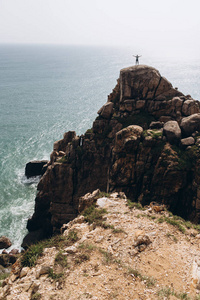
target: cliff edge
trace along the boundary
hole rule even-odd
[[[0,299],[15,300],[37,299],[46,300],[52,299],[59,300],[74,300],[78,299],[109,300],[113,299],[124,300],[136,299],[145,300],[178,299],[195,300],[199,299],[200,279],[199,245],[200,241],[199,227],[187,222],[165,210],[163,205],[153,205],[143,208],[137,203],[131,203],[123,193],[113,193],[106,196],[95,191],[91,194],[84,195],[81,200],[81,207],[97,200],[95,205],[89,206],[75,219],[62,227],[63,234],[31,246],[12,267],[12,271],[9,277],[0,283]]]
[[[38,191],[35,201],[35,210],[32,218],[28,220],[27,227],[30,233],[24,238],[23,247],[31,242],[45,238],[60,230],[61,226],[75,218],[78,214],[79,198],[85,194],[98,188],[102,191],[109,192],[124,192],[128,198],[144,205],[154,201],[164,204],[174,213],[198,223],[200,219],[199,211],[200,207],[200,177],[199,170],[200,156],[199,152],[200,142],[200,104],[189,95],[185,96],[166,79],[160,75],[159,71],[149,66],[140,65],[121,70],[117,84],[112,93],[108,96],[108,100],[98,112],[98,116],[94,122],[92,128],[87,130],[84,135],[78,137],[74,131],[65,133],[63,139],[54,143],[54,147],[47,170],[38,184]]]

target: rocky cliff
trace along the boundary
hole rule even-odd
[[[155,201],[165,204],[174,213],[198,223],[200,219],[200,177],[199,168],[200,156],[199,152],[200,142],[200,104],[189,95],[185,96],[166,79],[155,69],[151,67],[140,65],[121,70],[116,86],[108,97],[108,101],[98,112],[98,116],[94,122],[92,128],[86,131],[84,135],[78,136],[72,131],[65,133],[63,139],[54,143],[54,147],[47,170],[38,184],[38,191],[35,201],[35,211],[27,226],[29,233],[24,240],[24,246],[31,241],[49,236],[54,232],[58,231],[63,224],[68,222],[76,217],[78,213],[79,197],[98,188],[105,192],[122,191],[132,200],[145,204]]]

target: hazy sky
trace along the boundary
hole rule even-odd
[[[200,55],[200,0],[133,0],[0,0],[0,43],[47,43],[60,44],[83,45],[113,45],[130,46],[137,51],[147,50],[153,53],[162,52],[189,55]]]

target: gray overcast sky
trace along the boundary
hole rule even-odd
[[[83,45],[108,45],[112,46],[119,45],[132,47],[136,52],[144,49],[152,53],[164,53],[182,55],[200,56],[200,0],[122,0],[13,0],[0,0],[0,43],[41,43]]]

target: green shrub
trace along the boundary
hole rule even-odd
[[[88,208],[86,208],[83,212],[83,214],[85,218],[86,222],[89,222],[87,223],[91,224],[95,222],[97,224],[95,225],[101,226],[103,222],[103,215],[108,212],[104,209],[98,209],[94,206],[96,205],[93,205]]]
[[[143,210],[143,205],[142,207],[141,203],[137,202],[133,202],[129,199],[127,199],[127,205],[130,209],[135,208],[142,210]]]
[[[92,251],[96,249],[96,246],[92,244],[84,243],[80,243],[82,244],[79,244],[78,248],[80,249],[84,249],[90,251]]]
[[[22,267],[27,267],[25,266],[32,267],[36,264],[37,259],[42,255],[45,244],[44,242],[39,242],[39,243],[32,245],[28,248],[22,256],[21,259],[21,263]]]
[[[110,196],[110,194],[105,192],[101,192],[98,194],[98,198],[102,198],[105,197],[109,198]]]
[[[109,264],[114,262],[114,261],[113,257],[111,253],[100,248],[99,250],[100,252],[103,256],[104,260],[103,259],[104,264]]]
[[[157,140],[161,138],[163,134],[162,131],[156,130],[158,129],[154,129],[150,130],[150,128],[147,132],[147,130],[144,130],[142,135],[144,138],[148,136],[150,136],[155,139]]]
[[[64,156],[58,160],[57,159],[57,163],[59,163],[64,164],[69,162],[68,157],[66,155]]]
[[[46,248],[55,247],[58,249],[59,249],[65,245],[66,243],[66,237],[60,234],[53,236],[49,239],[48,239],[43,242]]]
[[[157,294],[159,297],[163,297],[160,299],[168,298],[166,299],[170,299],[170,296],[174,296],[179,299],[182,299],[189,300],[190,298],[187,293],[183,292],[184,293],[178,293],[174,291],[175,290],[168,287],[165,287],[163,288],[157,292]]]
[[[3,273],[5,274],[0,274],[0,287],[2,287],[2,283],[4,279],[5,280],[10,274],[11,273]]]
[[[173,217],[168,217],[164,216],[166,217],[161,217],[157,219],[158,224],[159,223],[161,223],[165,222],[174,226],[178,228],[180,232],[181,231],[183,233],[185,233],[186,230],[184,226],[182,225],[184,225],[183,221],[179,219],[179,220],[176,219],[176,215],[174,219],[174,215]]]
[[[40,300],[41,298],[41,294],[38,292],[34,293],[31,295],[31,296],[30,300]]]
[[[67,237],[60,235],[53,236],[52,238],[45,240],[39,242],[28,247],[28,248],[24,253],[21,258],[21,263],[22,267],[28,266],[29,267],[33,267],[36,263],[37,259],[42,255],[43,251],[44,248],[57,247],[55,248],[59,249],[65,246],[69,246],[78,240],[77,232],[75,230],[71,230],[68,235]]]
[[[77,241],[78,239],[78,235],[76,230],[72,230],[70,231],[69,232],[67,238],[66,236],[66,241],[69,243],[73,243]]]
[[[196,165],[196,161],[200,156],[199,152],[199,148],[195,145],[191,146],[191,148],[187,150],[182,149],[174,145],[172,146],[173,150],[177,153],[178,159],[177,157],[178,161],[177,170],[190,170]]]
[[[9,273],[2,273],[4,274],[0,274],[0,280],[4,280],[11,274]]]
[[[86,130],[85,134],[89,134],[93,133],[93,129],[91,128],[92,129],[87,129],[87,132]]]
[[[55,265],[57,264],[62,266],[63,267],[68,267],[67,257],[64,255],[63,256],[63,251],[59,251],[56,256],[55,259]]]
[[[79,253],[75,259],[75,264],[80,264],[84,262],[85,261],[90,260],[90,257],[88,253],[81,253],[80,255]]]
[[[129,266],[128,269],[128,274],[131,274],[135,276],[135,277],[140,279],[141,280],[145,281],[148,288],[155,285],[156,281],[153,277],[147,276],[142,275],[138,270],[130,268]]]
[[[49,270],[48,277],[52,278],[54,280],[59,280],[62,276],[63,278],[64,273],[55,273],[53,269],[54,268],[50,268]]]

